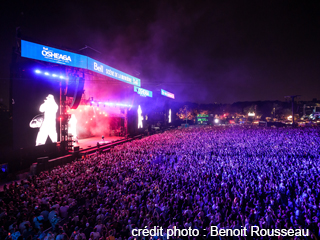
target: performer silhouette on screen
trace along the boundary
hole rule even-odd
[[[138,129],[141,128],[143,128],[143,125],[142,120],[143,122],[142,110],[139,104],[138,111]]]
[[[43,122],[39,130],[36,141],[36,146],[40,145],[44,145],[48,137],[50,138],[52,142],[57,142],[56,120],[56,114],[58,110],[58,106],[54,99],[54,96],[51,94],[49,94],[41,105],[39,111],[44,113],[44,117]]]

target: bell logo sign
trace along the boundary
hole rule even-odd
[[[95,61],[94,63],[94,70],[95,70],[99,72],[103,73],[103,65],[98,65]]]

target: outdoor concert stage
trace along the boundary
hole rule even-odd
[[[89,138],[81,139],[78,140],[78,143],[74,143],[73,146],[75,147],[79,146],[80,150],[82,150],[93,147],[96,147],[98,142],[99,142],[99,145],[107,144],[111,143],[115,141],[124,139],[124,137],[112,136],[111,137],[105,136],[103,141],[101,136],[99,137],[93,137]]]
[[[155,92],[142,88],[140,79],[123,72],[87,56],[27,41],[22,39],[17,45],[16,53],[20,53],[12,64],[10,83],[11,95],[14,100],[10,106],[12,114],[12,149],[6,152],[6,155],[0,154],[0,163],[8,163],[8,169],[14,173],[28,169],[39,162],[35,172],[50,170],[57,166],[63,165],[88,154],[111,151],[113,147],[142,137],[145,132],[152,126],[170,127],[171,123],[171,117],[176,115],[170,107],[171,101],[175,98],[173,94],[163,89],[156,88]],[[71,144],[71,136],[79,136],[81,139],[76,143]],[[88,136],[97,136],[95,137],[83,138]],[[103,142],[102,135],[106,137]]]

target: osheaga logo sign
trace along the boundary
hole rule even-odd
[[[140,96],[144,97],[149,96],[147,97],[152,97],[152,91],[151,91],[137,87],[135,86],[134,88],[134,92],[137,92]]]
[[[54,51],[52,50],[47,49],[49,48],[43,47],[42,54],[46,59],[49,59],[62,62],[69,63],[72,61],[70,56],[61,54],[56,52],[52,52]]]
[[[148,91],[144,89],[138,88],[138,94],[145,97],[148,96],[150,97],[149,91]]]

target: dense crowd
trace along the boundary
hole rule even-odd
[[[97,153],[67,165],[56,168],[50,172],[44,172],[27,180],[5,186],[0,205],[0,239],[80,240],[134,240],[131,234],[132,230],[160,226],[166,229],[178,228],[207,229],[206,234],[196,239],[226,239],[222,237],[211,237],[209,233],[210,226],[237,229],[253,226],[268,229],[309,229],[311,237],[300,237],[310,239],[320,235],[320,137],[318,128],[292,129],[273,129],[241,127],[203,127],[174,130],[151,136],[115,147],[108,153]],[[152,238],[164,240],[169,238],[165,235]],[[261,239],[256,236],[247,236],[246,239]],[[179,237],[184,239],[192,237]],[[142,237],[136,239],[148,239]]]

